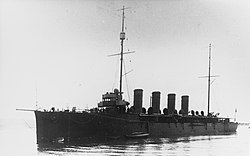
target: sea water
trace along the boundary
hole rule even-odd
[[[36,145],[36,136],[35,119],[28,120],[24,119],[0,119],[0,156],[7,156],[21,155],[30,156],[48,156],[81,155],[173,155],[194,156],[192,155],[213,156],[229,155],[236,156],[250,156],[250,128],[247,126],[239,126],[236,134],[228,135],[202,136],[179,137],[171,138],[151,138],[141,139],[119,140],[109,140],[97,142],[79,143],[70,144],[62,143],[53,143]]]

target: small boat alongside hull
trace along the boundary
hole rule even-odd
[[[147,138],[149,135],[149,133],[141,132],[134,132],[131,134],[125,135],[125,137],[130,139],[134,139]]]

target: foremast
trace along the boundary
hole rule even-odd
[[[98,107],[114,108],[117,109],[117,108],[121,111],[119,112],[124,112],[126,108],[124,108],[130,104],[124,100],[123,101],[122,94],[123,94],[122,89],[122,84],[123,68],[123,64],[124,46],[125,35],[124,28],[125,19],[124,10],[126,9],[123,5],[122,12],[122,25],[120,34],[121,46],[121,51],[118,55],[120,55],[120,70],[119,91],[118,89],[114,89],[114,92],[107,92],[107,93],[102,95],[102,100],[99,104],[98,102]],[[112,56],[116,55],[118,54],[113,54],[115,55],[109,55]],[[128,53],[132,53],[130,52],[125,52]]]
[[[121,45],[120,61],[120,83],[119,92],[121,97],[122,95],[122,81],[123,69],[122,71],[123,67],[123,54],[124,48],[123,46],[125,37],[124,26],[124,18],[125,20],[124,11],[125,9],[123,5],[122,12],[122,26],[120,35]]]

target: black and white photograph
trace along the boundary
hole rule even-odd
[[[207,156],[250,156],[250,2],[245,0],[93,0],[0,0],[0,156],[66,156],[89,155],[136,155]]]

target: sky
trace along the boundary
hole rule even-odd
[[[110,0],[106,1],[96,0],[92,1],[88,0],[0,0],[0,117],[23,117],[26,113],[17,112],[15,108],[36,109],[36,100],[38,108],[48,109],[55,107],[61,109],[71,108],[75,106],[80,109],[96,107],[103,94],[119,87],[119,56],[107,57],[108,55],[120,52],[121,11],[116,11],[124,6],[130,8],[125,11],[125,25],[126,39],[124,45],[124,51],[137,51],[132,54],[124,55],[126,72],[132,71],[123,78],[124,98],[133,104],[133,90],[137,88],[144,89],[143,106],[148,108],[150,104],[150,96],[153,91],[161,91],[161,109],[166,107],[167,94],[176,92],[176,109],[180,109],[181,95],[190,95],[190,109],[207,112],[207,79],[198,78],[208,74],[208,45],[212,43],[212,75],[220,75],[212,79],[211,92],[211,112],[220,112],[221,116],[233,118],[237,108],[237,121],[250,122],[249,114],[250,72],[250,48],[249,44],[250,38],[250,3],[246,0],[235,1],[231,0],[165,0],[144,0],[126,0],[120,1]],[[27,113],[31,116],[35,115]]]

